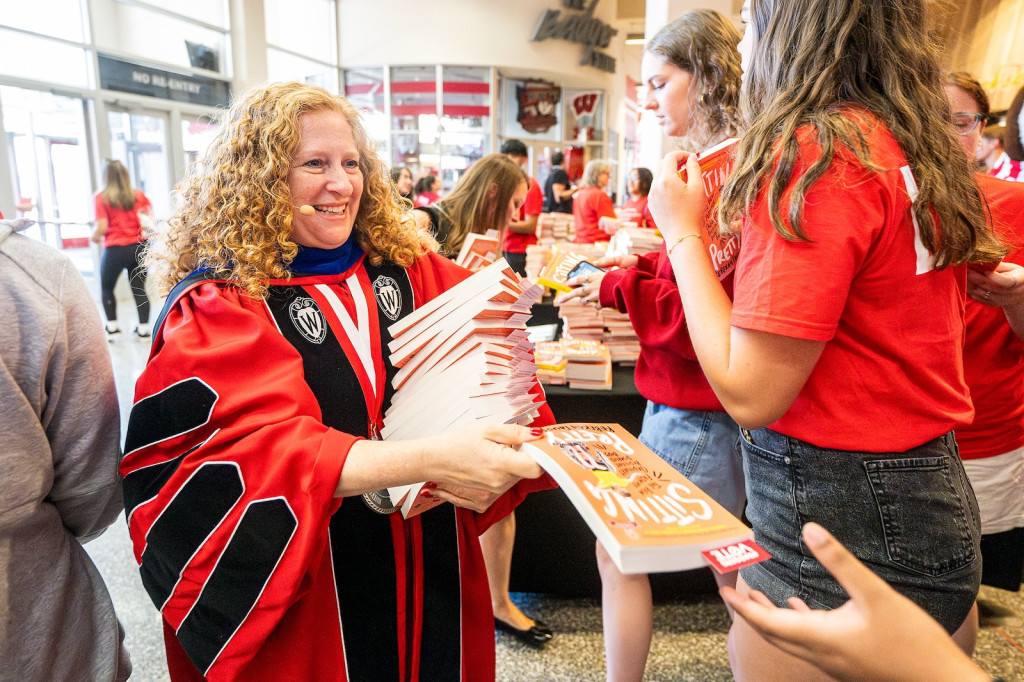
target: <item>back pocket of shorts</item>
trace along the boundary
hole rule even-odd
[[[928,457],[866,461],[864,465],[881,516],[888,556],[897,565],[925,575],[938,576],[964,568],[976,559],[963,491],[951,480],[950,463],[946,457]]]

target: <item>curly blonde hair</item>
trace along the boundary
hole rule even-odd
[[[163,293],[200,267],[212,268],[218,276],[231,280],[255,299],[266,293],[267,280],[290,278],[289,266],[299,249],[291,238],[293,210],[288,179],[293,154],[299,143],[298,121],[304,113],[332,110],[345,116],[357,145],[364,186],[353,230],[357,242],[374,265],[386,260],[404,266],[437,246],[433,240],[416,229],[415,222],[400,203],[386,167],[366,133],[357,109],[345,99],[318,87],[292,82],[255,87],[237,98],[223,116],[220,129],[202,160],[193,164],[178,194],[180,207],[169,220],[167,230],[153,238],[145,259]]]

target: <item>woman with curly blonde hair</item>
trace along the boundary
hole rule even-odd
[[[172,680],[403,679],[410,673],[423,679],[494,679],[494,643],[487,580],[477,536],[514,507],[529,490],[548,486],[539,466],[511,447],[536,435],[528,428],[511,425],[471,427],[436,437],[382,443],[378,436],[396,368],[388,362],[389,326],[469,274],[432,252],[434,242],[420,233],[406,213],[351,104],[314,86],[288,82],[254,89],[235,101],[206,157],[186,181],[181,208],[150,258],[172,291],[154,330],[154,349],[138,384],[121,468],[129,523],[144,584],[163,615],[168,664]],[[430,480],[425,493],[450,502],[408,519],[396,513],[385,488]]]
[[[959,457],[953,431],[973,419],[973,407],[963,370],[966,263],[998,261],[1004,251],[987,228],[977,185],[956,136],[935,49],[927,33],[925,0],[748,0],[742,11],[747,31],[740,45],[745,70],[740,102],[744,123],[733,172],[722,191],[720,223],[742,234],[732,302],[716,276],[699,233],[706,202],[697,159],[678,152],[665,157],[648,202],[668,243],[684,311],[702,323],[689,327],[694,352],[717,397],[741,427],[748,516],[757,541],[772,558],[741,569],[737,591],[783,606],[835,610],[849,599],[844,589],[807,550],[799,532],[806,521],[820,523],[890,585],[925,609],[970,653],[977,627],[975,603],[980,574],[978,506]],[[739,617],[730,632],[730,661],[737,680],[825,680],[818,670],[773,646]],[[685,161],[688,181],[681,181],[676,169]]]

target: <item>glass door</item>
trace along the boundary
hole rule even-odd
[[[144,193],[153,205],[155,218],[165,220],[170,215],[171,165],[168,150],[169,115],[165,112],[146,110],[124,110],[108,105],[108,122],[110,138],[110,157],[124,163],[129,172],[132,185]]]

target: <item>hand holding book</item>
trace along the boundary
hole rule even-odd
[[[429,483],[423,488],[429,495],[478,512],[484,511],[502,494],[520,480],[526,478],[535,479],[543,474],[543,469],[530,456],[511,447],[540,437],[543,432],[514,424],[492,425],[466,427],[456,431],[420,439],[425,450],[431,457]]]

